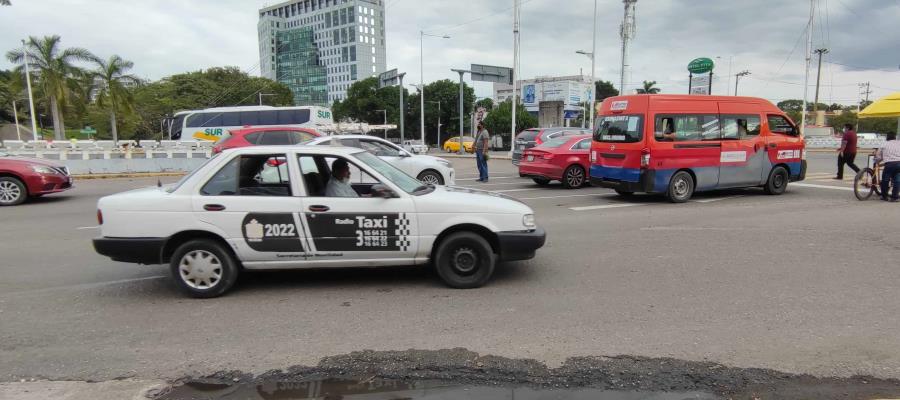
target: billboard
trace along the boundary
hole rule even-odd
[[[528,84],[523,84],[521,91],[521,98],[524,106],[529,107],[537,107],[539,102],[542,100],[542,95],[541,84],[530,83]]]

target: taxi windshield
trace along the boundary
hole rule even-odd
[[[369,152],[361,152],[353,154],[359,161],[375,170],[380,174],[406,192],[412,194],[423,194],[429,192],[433,188],[410,176],[378,157]]]

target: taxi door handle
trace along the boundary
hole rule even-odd
[[[222,205],[218,204],[207,204],[203,206],[204,210],[209,211],[222,211],[226,209],[226,207]]]
[[[330,210],[331,209],[327,206],[321,205],[313,205],[309,206],[309,211],[314,212],[326,212]]]

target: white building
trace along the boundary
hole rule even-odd
[[[590,99],[594,89],[589,76],[577,75],[573,76],[553,77],[537,77],[533,79],[518,81],[517,97],[527,111],[539,117],[540,126],[562,126],[569,120],[577,118],[583,110],[585,105]],[[495,103],[502,102],[512,97],[513,86],[501,83],[493,83]]]
[[[293,91],[296,105],[311,105],[330,106],[334,101],[345,99],[347,90],[353,82],[372,76],[376,76],[386,69],[384,0],[292,0],[259,9],[258,29],[261,76],[284,83]]]

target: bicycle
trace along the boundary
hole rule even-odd
[[[866,167],[859,171],[854,178],[854,184],[853,188],[856,198],[861,201],[869,199],[874,194],[881,196],[881,190],[880,186],[881,178],[881,172],[882,168],[881,163],[875,161],[875,154],[874,152],[868,156]]]

